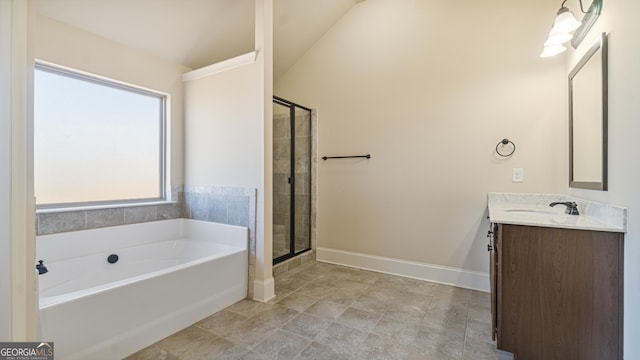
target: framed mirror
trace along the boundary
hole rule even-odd
[[[607,34],[603,33],[601,37],[586,53],[571,72],[568,77],[569,93],[569,187],[578,188],[607,191],[607,151],[608,93]]]

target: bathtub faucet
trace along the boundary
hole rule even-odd
[[[43,260],[39,260],[39,262],[36,266],[36,268],[38,271],[38,273],[39,275],[44,274],[48,272],[48,270],[44,264],[43,265]]]

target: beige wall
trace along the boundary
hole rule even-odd
[[[566,58],[567,73],[571,70],[588,48],[592,46],[603,31],[609,33],[609,141],[608,170],[609,190],[605,192],[568,188],[568,193],[579,197],[628,207],[628,232],[625,237],[624,335],[624,359],[640,359],[640,344],[637,340],[637,335],[640,331],[640,293],[640,233],[640,189],[637,184],[640,173],[640,163],[636,160],[640,149],[638,138],[640,131],[640,94],[637,83],[640,78],[640,49],[637,36],[640,31],[637,15],[640,11],[640,2],[633,0],[605,0],[602,15],[581,45],[576,51],[570,52]],[[573,9],[578,9],[577,1],[567,3]]]
[[[538,57],[557,8],[553,2],[492,0],[488,1],[370,0],[358,4],[318,41],[275,85],[275,94],[307,106],[318,108],[318,156],[372,153],[372,160],[344,160],[322,161],[319,165],[318,208],[318,246],[482,272],[488,272],[486,204],[486,195],[488,191],[553,193],[564,191],[566,143],[564,62],[560,59],[542,59]],[[493,154],[496,144],[505,136],[515,142],[518,150],[511,159],[500,159]],[[510,181],[513,167],[524,167],[524,183],[515,184]]]
[[[35,49],[36,59],[45,61],[102,76],[127,83],[170,94],[170,119],[171,123],[170,134],[171,155],[170,182],[177,185],[183,184],[183,99],[181,75],[187,68],[140,52],[82,30],[40,15],[36,19]]]
[[[257,187],[261,186],[262,152],[262,127],[256,122],[261,118],[262,108],[256,104],[256,99],[262,95],[262,89],[256,79],[261,73],[259,64],[256,62],[203,78],[184,83],[185,97],[185,157],[187,165],[185,172],[185,185],[204,185],[208,184],[236,186]]]

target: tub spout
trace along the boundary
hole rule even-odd
[[[38,273],[39,275],[44,274],[48,272],[48,270],[44,264],[43,265],[43,260],[39,260],[39,262],[36,266],[36,268],[38,271]]]

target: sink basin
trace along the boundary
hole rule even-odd
[[[548,215],[558,216],[561,215],[568,215],[563,212],[559,212],[550,210],[536,209],[507,209],[504,211],[508,212],[519,213],[528,214],[535,215],[533,214]]]

